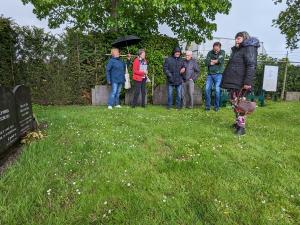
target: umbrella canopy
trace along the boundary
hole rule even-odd
[[[119,38],[115,40],[112,44],[113,47],[119,47],[117,48],[124,47],[128,47],[128,46],[136,44],[140,42],[142,40],[138,37],[133,35],[129,35],[127,36],[119,37]]]

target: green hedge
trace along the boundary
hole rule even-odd
[[[97,84],[106,84],[105,73],[105,66],[109,57],[104,54],[110,53],[112,41],[122,34],[111,33],[107,34],[97,33],[84,33],[71,29],[66,30],[64,34],[55,36],[37,27],[24,27],[16,25],[10,20],[6,18],[0,17],[0,84],[11,87],[17,84],[24,84],[30,87],[32,91],[33,101],[42,104],[86,104],[90,103],[90,89]],[[129,52],[134,55],[140,47],[146,49],[149,66],[149,75],[151,79],[154,75],[154,79],[155,86],[166,82],[163,72],[163,67],[164,57],[169,56],[173,48],[179,43],[176,39],[158,34],[154,34],[151,36],[146,36],[140,35],[143,41],[137,45],[130,47]],[[279,74],[278,91],[281,91],[285,63],[278,63],[278,60],[265,56],[259,56],[265,63],[259,63],[257,68],[256,91],[258,94],[262,85],[264,64],[279,65]],[[300,91],[300,68],[289,64],[288,71],[287,90],[292,91]],[[201,75],[196,84],[203,89],[207,71],[202,58],[199,62],[201,70]],[[121,49],[121,54],[127,54],[127,49]],[[149,99],[151,103],[151,91],[148,91]]]

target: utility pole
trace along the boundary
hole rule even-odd
[[[284,100],[284,95],[286,86],[286,82],[288,69],[288,54],[289,54],[287,50],[286,59],[286,64],[284,76],[283,86],[281,94],[281,100]]]

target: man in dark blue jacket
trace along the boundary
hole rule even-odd
[[[181,108],[182,94],[182,86],[183,80],[182,75],[185,71],[183,58],[182,60],[181,55],[181,49],[177,46],[173,51],[173,55],[165,60],[163,68],[164,72],[167,77],[168,98],[168,104],[167,108],[169,109],[172,107],[173,103],[173,90],[175,87],[176,91],[176,108],[179,109]]]
[[[126,65],[124,61],[120,59],[120,56],[119,49],[115,48],[113,48],[111,52],[112,56],[112,57],[108,62],[106,66],[106,75],[107,83],[112,86],[112,89],[109,97],[108,104],[108,109],[112,109],[113,105],[117,108],[121,108],[119,98],[122,87],[125,82],[125,77]],[[128,55],[129,61],[130,59],[130,55]]]

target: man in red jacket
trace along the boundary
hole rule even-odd
[[[140,93],[141,91],[142,97],[142,102],[141,106],[144,107],[145,107],[146,90],[146,84],[148,71],[148,67],[146,59],[145,60],[146,54],[144,49],[140,49],[138,52],[138,57],[134,60],[133,65],[133,79],[135,82],[135,87],[134,96],[132,104],[132,107],[135,108],[137,104]]]

